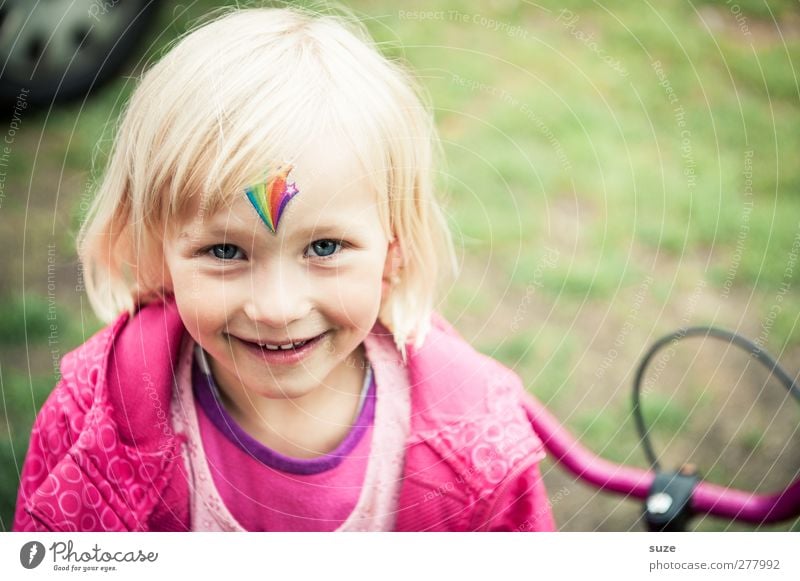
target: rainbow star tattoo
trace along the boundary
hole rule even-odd
[[[246,188],[245,193],[260,217],[273,234],[276,233],[279,221],[288,202],[300,192],[294,182],[287,182],[287,178],[293,167],[290,163],[278,167],[276,174],[270,181],[254,185]]]

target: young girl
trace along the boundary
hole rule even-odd
[[[524,389],[515,374],[474,350],[433,310],[439,275],[454,265],[452,243],[432,186],[435,136],[430,112],[422,104],[409,75],[379,54],[363,30],[340,18],[309,15],[299,10],[255,9],[233,12],[188,34],[145,75],[127,107],[102,185],[78,241],[92,308],[110,325],[62,359],[62,379],[36,419],[20,485],[14,529],[31,531],[204,530],[249,531],[422,530],[551,530],[554,525],[537,464],[545,454],[523,410]]]

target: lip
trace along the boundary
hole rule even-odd
[[[230,335],[230,337],[238,342],[250,353],[261,361],[273,365],[288,365],[295,364],[307,358],[322,342],[329,332],[327,331],[309,340],[306,344],[298,348],[286,350],[268,350],[255,343]]]
[[[284,345],[290,343],[299,343],[304,341],[308,341],[315,338],[321,336],[319,335],[298,339],[288,339],[276,341],[260,339],[252,340],[241,337],[236,337],[243,341],[256,344]]]

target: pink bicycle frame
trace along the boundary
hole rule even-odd
[[[616,464],[598,457],[577,442],[545,408],[531,395],[524,404],[530,420],[549,453],[560,463],[579,478],[598,489],[644,500],[648,494],[656,474],[651,471]],[[691,505],[695,513],[708,514],[733,520],[759,524],[776,522],[796,517],[800,512],[800,477],[784,490],[775,494],[762,495],[716,485],[701,481],[694,490]]]

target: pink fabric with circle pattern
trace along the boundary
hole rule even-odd
[[[141,389],[124,394],[118,386],[120,376],[130,378],[123,365],[109,366],[112,346],[126,349],[128,368],[134,367],[144,374],[152,366],[154,374],[163,374],[170,365],[171,349],[155,340],[150,353],[138,339],[136,324],[128,324],[126,333],[120,333],[128,319],[124,315],[113,325],[99,332],[78,349],[66,355],[61,362],[62,378],[38,415],[32,431],[27,459],[21,475],[14,530],[35,531],[79,531],[148,530],[154,507],[163,501],[163,494],[169,481],[180,476],[169,467],[174,463],[174,438],[163,438],[155,431],[146,434],[136,427],[137,422],[152,427],[156,406],[140,399]],[[167,330],[162,340],[167,343],[178,333],[181,326],[163,312],[150,311],[143,317],[137,317],[137,325],[144,326],[146,320]],[[151,402],[165,400],[169,409],[170,390],[168,382]],[[148,355],[150,360],[143,364],[141,359]]]

